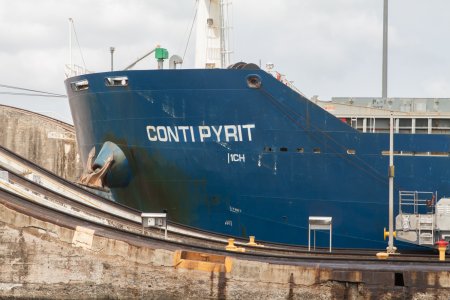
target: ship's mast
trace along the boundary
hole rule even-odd
[[[227,0],[198,0],[197,12],[196,45],[195,64],[196,68],[226,68],[230,63],[231,58],[230,41],[231,22],[230,13],[231,1]]]
[[[69,23],[69,60],[68,77],[74,76],[73,75],[73,62],[72,47],[72,43],[73,19],[71,18],[68,19]]]

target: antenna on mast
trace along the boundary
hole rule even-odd
[[[82,51],[80,46],[75,28],[74,22],[75,21],[71,18],[68,19],[69,23],[69,64],[66,64],[66,77],[70,77],[83,74],[90,73],[86,68],[86,66]],[[83,64],[83,67],[74,64],[73,61],[73,54],[72,43],[73,39],[72,36],[72,32],[75,36],[75,40],[77,44],[80,54],[81,59]]]
[[[73,19],[71,18],[68,19],[69,23],[69,65],[68,69],[69,72],[68,77],[74,76],[73,75],[73,64],[72,47],[72,35]]]

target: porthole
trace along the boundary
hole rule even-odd
[[[259,75],[253,74],[251,74],[246,77],[248,87],[250,88],[259,89],[261,86],[261,79]]]

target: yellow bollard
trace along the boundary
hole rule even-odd
[[[233,238],[229,238],[228,241],[228,245],[226,246],[226,250],[229,251],[241,252],[245,252],[245,248],[241,247],[238,247],[234,245],[234,240]]]
[[[264,245],[256,243],[255,240],[255,236],[249,236],[249,243],[248,241],[247,245],[255,247],[264,247]]]
[[[255,236],[249,236],[249,242],[246,244],[251,246],[255,246],[259,245],[255,242]]]
[[[228,241],[228,245],[226,246],[226,250],[231,251],[236,251],[237,249],[237,248],[234,244],[234,240],[233,238],[229,238]]]
[[[439,241],[435,243],[437,244],[439,252],[439,260],[441,261],[445,261],[445,256],[448,244],[450,244],[447,241],[443,240],[439,240]]]
[[[386,228],[384,228],[384,234],[383,232],[384,238],[385,241],[388,236],[389,238],[389,231],[386,231]],[[393,231],[393,237],[396,238],[396,231]]]
[[[445,256],[446,248],[448,247],[438,247],[439,253],[439,260],[441,261],[445,261]]]

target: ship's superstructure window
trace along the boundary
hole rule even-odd
[[[321,153],[321,149],[319,148],[314,148],[313,151],[314,154],[320,154]]]
[[[415,131],[416,133],[420,133],[424,134],[428,133],[428,119],[422,118],[420,119],[416,119],[416,124]]]
[[[73,82],[71,83],[71,87],[73,91],[78,91],[87,90],[89,87],[89,83],[87,79],[84,79],[79,81]]]
[[[364,97],[333,97],[331,101],[321,101],[313,97],[313,102],[332,114],[341,121],[363,133],[389,133],[390,127],[390,118],[392,115],[393,121],[393,129],[395,133],[402,134],[450,134],[450,98],[396,98]]]
[[[280,150],[282,152],[287,152],[288,150],[288,148],[286,147],[281,147]]]
[[[411,116],[402,116],[394,117],[394,122],[393,127],[394,133],[407,134],[450,134],[450,116],[448,117],[440,115],[440,116],[427,117]],[[358,130],[365,133],[389,133],[390,127],[390,119],[388,118],[379,116],[375,117],[340,117],[341,121]]]
[[[299,153],[304,153],[304,148],[298,148],[295,150]]]
[[[105,80],[105,85],[108,86],[128,86],[128,77],[124,76],[119,76],[115,77],[106,77]]]
[[[394,131],[397,133],[411,133],[412,123],[412,119],[397,119],[396,118]]]

